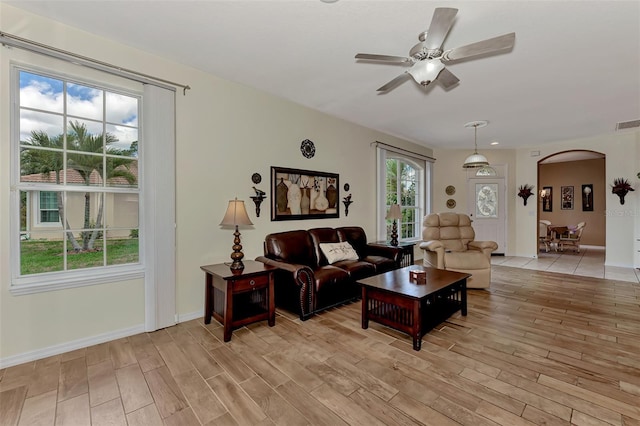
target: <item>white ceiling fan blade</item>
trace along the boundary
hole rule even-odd
[[[393,62],[404,63],[408,63],[412,62],[412,58],[397,56],[384,55],[372,54],[366,54],[360,53],[355,56],[356,59],[371,60],[378,61]]]
[[[406,72],[401,74],[395,78],[384,85],[377,89],[378,92],[385,92],[390,90],[398,86],[406,81],[409,77],[409,76]]]
[[[432,60],[426,60],[418,62],[415,64],[407,71],[413,78],[417,83],[425,87],[434,81],[445,67],[443,63],[437,59]]]
[[[437,78],[438,81],[442,84],[445,89],[448,89],[455,85],[459,83],[460,80],[452,73],[446,68],[444,68],[440,73]]]
[[[470,57],[489,53],[510,48],[514,45],[515,37],[515,32],[474,43],[460,47],[445,51],[441,58],[444,62],[462,59]]]
[[[424,45],[427,49],[432,50],[440,49],[453,23],[453,21],[459,9],[451,8],[436,8],[433,15],[432,20],[427,33]]]

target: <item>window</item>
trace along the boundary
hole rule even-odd
[[[388,239],[390,234],[393,221],[385,218],[390,206],[394,204],[400,204],[402,217],[398,224],[398,240],[416,240],[421,238],[422,226],[422,219],[429,210],[428,187],[430,182],[431,162],[425,157],[419,155],[411,156],[391,148],[387,149],[378,146],[378,191],[381,202],[379,206],[379,227],[378,238],[383,239]]]
[[[39,202],[40,222],[41,224],[48,223],[52,223],[59,224],[59,209],[57,199],[57,193],[50,191],[39,191]]]
[[[140,199],[138,142],[140,132],[138,121],[141,104],[139,95],[46,73],[16,68],[12,74],[17,96],[15,115],[17,126],[13,152],[16,168],[12,171],[18,198],[13,208],[19,211],[20,222],[16,225],[17,257],[14,261],[14,281],[29,283],[29,278],[45,281],[57,275],[66,279],[78,274],[86,275],[115,266],[140,265],[139,224]]]

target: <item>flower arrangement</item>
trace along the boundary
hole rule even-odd
[[[629,191],[634,191],[633,187],[632,187],[627,179],[621,178],[615,178],[612,187],[612,193],[618,195],[620,199],[620,203],[623,204],[625,203],[625,197]]]
[[[532,194],[533,196],[533,188],[535,188],[531,185],[525,184],[526,185],[521,185],[519,188],[518,194],[517,195],[522,198],[524,202],[524,206],[528,205],[527,204],[527,200]]]

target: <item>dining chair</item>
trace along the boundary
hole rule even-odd
[[[586,225],[586,222],[579,222],[575,229],[570,230],[566,233],[561,235],[558,241],[560,251],[564,251],[564,245],[571,246],[575,249],[577,253],[580,253],[580,242],[582,233]]]
[[[539,220],[539,228],[538,235],[539,243],[544,246],[546,252],[550,251],[552,241],[551,234],[549,227],[551,224],[551,222],[547,220]]]

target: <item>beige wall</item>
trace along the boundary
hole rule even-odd
[[[544,187],[552,187],[552,212],[543,212],[540,196],[536,196],[538,203],[539,218],[549,220],[552,224],[563,225],[575,225],[581,222],[585,222],[586,226],[582,234],[581,243],[587,245],[604,246],[606,241],[606,218],[605,214],[606,196],[610,189],[605,180],[605,159],[595,159],[578,161],[541,164],[539,168],[539,184],[537,193]],[[574,186],[574,208],[567,210],[561,209],[561,186]],[[593,211],[583,211],[581,190],[583,184],[593,184]]]

